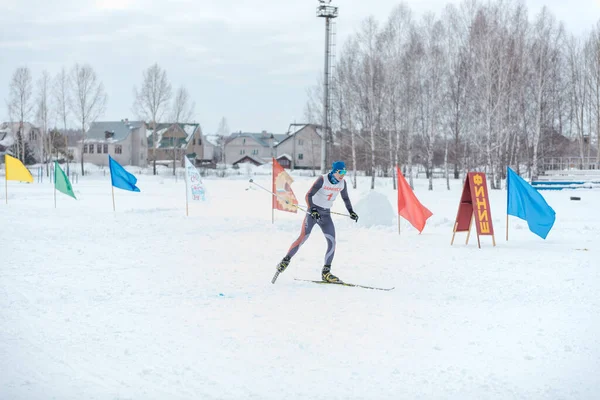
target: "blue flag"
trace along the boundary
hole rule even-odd
[[[547,203],[541,194],[527,182],[519,176],[509,167],[507,169],[507,214],[512,215],[527,221],[530,230],[537,235],[544,239],[546,238],[554,223],[556,218],[556,213]]]
[[[141,192],[139,188],[135,186],[137,179],[134,175],[128,172],[118,163],[109,155],[109,163],[111,178],[112,186],[125,190],[137,192]]]

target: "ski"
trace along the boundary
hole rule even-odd
[[[271,282],[273,283],[271,284],[274,284],[278,277],[280,273],[278,270],[277,270],[274,276],[273,277]]]
[[[303,279],[297,278],[293,278],[298,281],[310,282],[320,284],[327,284],[344,286],[361,288],[375,290],[390,291],[394,289],[395,289],[395,287],[387,288],[376,287],[350,283],[344,282],[335,283],[333,282],[328,282],[316,280]]]

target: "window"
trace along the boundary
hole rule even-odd
[[[195,137],[192,141],[192,145],[195,146],[196,145],[196,141]]]
[[[90,144],[88,148],[89,149],[89,153],[92,154],[94,153],[94,145],[92,144]]]
[[[84,145],[83,148],[83,153],[88,153],[88,145]]]
[[[303,155],[304,154],[300,153],[298,155],[298,160],[303,160]]]
[[[102,144],[97,144],[97,153],[100,154],[102,153],[102,146],[103,148]]]
[[[120,145],[115,145],[115,154],[122,154],[122,146]]]
[[[109,145],[105,144],[103,146],[103,153],[106,154],[108,153],[108,146]]]
[[[301,139],[298,140],[298,145],[301,146],[303,145],[303,140]]]
[[[246,139],[244,137],[243,142],[244,145],[246,143]]]
[[[243,149],[241,150],[240,151],[240,155],[244,155],[245,154],[245,150]]]
[[[258,155],[259,152],[258,149],[254,149],[253,151],[252,149],[252,155]]]

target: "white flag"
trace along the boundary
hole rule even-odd
[[[206,201],[206,190],[199,173],[195,167],[192,164],[187,156],[185,156],[185,172],[188,201]]]

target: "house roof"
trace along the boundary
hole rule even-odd
[[[297,134],[306,128],[310,126],[313,127],[316,133],[319,137],[322,137],[320,130],[322,128],[315,126],[317,125],[309,124],[302,124],[304,125],[300,125],[298,129],[288,135],[284,135],[285,137],[276,145],[279,145],[290,138],[294,137]]]
[[[205,135],[204,139],[213,146],[215,147],[219,147],[219,143],[220,137],[219,135]]]
[[[283,154],[282,154],[275,158],[278,160],[282,158],[286,158],[291,161],[293,159],[289,154],[285,153]]]
[[[287,134],[276,134],[265,132],[259,133],[241,132],[232,133],[227,139],[226,137],[226,144],[237,138],[243,137],[244,138],[251,138],[255,140],[259,144],[264,147],[270,147],[269,139],[272,137],[274,139],[273,146],[277,146],[278,143],[286,138]]]
[[[0,146],[4,147],[5,148],[12,146],[14,143],[14,139],[12,135],[10,133],[8,129],[4,130],[0,128]]]
[[[201,131],[200,124],[196,123],[158,123],[156,127],[157,142],[158,144],[157,148],[162,149],[171,149],[175,147],[183,149],[186,148],[189,142],[197,131]],[[173,146],[173,142],[170,137],[164,137],[164,135],[168,130],[174,126],[182,131],[187,136],[184,138],[180,138]],[[153,148],[153,130],[148,128],[147,133],[148,144],[149,148]]]
[[[12,138],[13,142],[16,134],[19,130],[20,124],[19,122],[4,122],[0,124],[0,132],[7,134],[4,139]],[[31,130],[37,130],[39,133],[39,128],[28,122],[24,120],[23,127],[23,136],[27,139]]]
[[[255,164],[256,165],[261,165],[266,163],[267,162],[259,158],[248,155],[245,155],[231,164],[234,165],[245,162],[251,162]]]
[[[123,120],[119,121],[97,121],[92,124],[86,134],[86,142],[102,141],[103,142],[117,142],[125,140],[134,129],[138,129],[145,123],[142,121],[134,121]],[[106,133],[109,132],[113,133],[112,137],[106,139]]]

